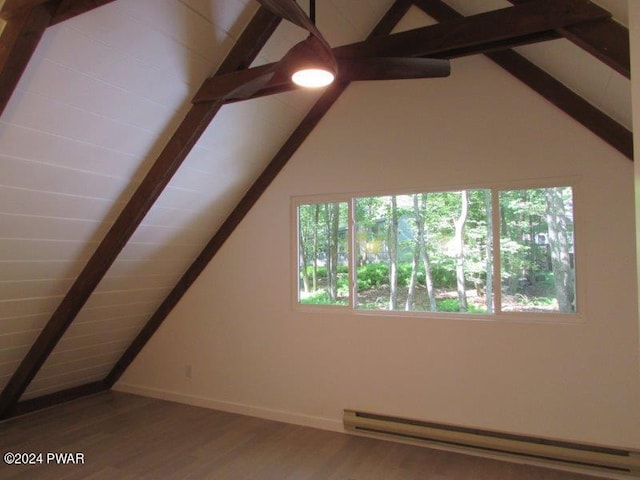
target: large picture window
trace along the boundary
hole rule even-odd
[[[485,315],[516,312],[572,314],[576,312],[573,191],[569,186],[509,190],[473,189],[378,196],[360,196],[333,203],[296,202],[297,224],[297,265],[298,303],[341,306],[360,311],[440,312]]]

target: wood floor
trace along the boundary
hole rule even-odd
[[[7,465],[0,460],[0,478],[4,480],[27,479],[139,480],[143,479],[290,480],[409,480],[413,479],[498,480],[587,480],[593,477],[469,456],[307,428],[115,392],[107,392],[34,414],[0,423],[0,453],[13,452],[43,453],[43,463],[47,463],[46,452],[79,453],[84,455],[84,465]]]

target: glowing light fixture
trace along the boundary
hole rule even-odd
[[[326,69],[318,68],[308,68],[295,71],[292,75],[292,81],[297,85],[308,88],[318,88],[326,86],[332,83],[335,77],[335,74]]]
[[[332,83],[337,73],[337,66],[335,60],[330,52],[330,46],[315,36],[309,36],[307,39],[293,47],[289,53],[291,65],[291,79],[297,85],[308,88],[317,88],[324,87]],[[315,0],[310,0],[310,18],[315,26]]]

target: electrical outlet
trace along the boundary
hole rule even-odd
[[[192,366],[191,364],[187,364],[185,367],[185,376],[190,379],[192,378]]]

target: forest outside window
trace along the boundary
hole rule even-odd
[[[576,312],[573,191],[569,186],[506,190],[474,189],[379,196],[355,197],[344,201],[324,203],[297,203],[297,264],[298,304],[345,306],[358,311],[390,311],[476,314],[481,315],[528,312],[538,314],[570,314]]]

